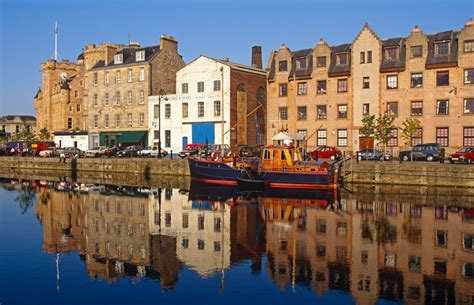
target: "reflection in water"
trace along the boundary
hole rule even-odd
[[[396,198],[379,200],[369,194],[334,193],[328,192],[310,193],[300,192],[255,194],[238,192],[232,189],[206,187],[193,185],[190,191],[165,188],[147,189],[73,184],[63,182],[38,185],[36,214],[44,229],[43,250],[50,253],[78,252],[83,260],[90,278],[112,282],[121,277],[132,277],[136,282],[145,277],[159,280],[162,290],[174,289],[179,283],[179,275],[184,265],[203,278],[218,275],[221,279],[221,289],[225,289],[226,271],[246,259],[250,264],[249,274],[258,275],[265,272],[282,291],[288,288],[307,287],[320,296],[335,292],[348,294],[359,304],[374,304],[380,299],[404,302],[408,304],[473,304],[474,297],[474,209],[458,207],[454,201],[448,204],[421,205],[413,201],[401,201]]]

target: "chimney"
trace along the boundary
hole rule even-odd
[[[262,69],[262,55],[261,46],[253,46],[252,49],[252,55],[251,66],[260,69]]]
[[[178,47],[178,43],[176,39],[176,38],[167,35],[161,34],[160,39],[160,50],[169,50],[175,52],[177,52]]]
[[[107,45],[104,46],[105,51],[104,54],[104,65],[106,66],[113,60],[115,55],[116,55],[117,51],[117,49],[112,46],[107,44]]]
[[[141,46],[139,42],[134,41],[130,41],[129,43],[129,47],[135,49],[140,48],[140,46]]]

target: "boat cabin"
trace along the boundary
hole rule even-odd
[[[311,172],[325,170],[329,169],[329,164],[326,162],[319,162],[303,161],[301,155],[300,151],[298,148],[286,146],[269,146],[265,147],[261,155],[260,170],[279,171],[286,171]]]

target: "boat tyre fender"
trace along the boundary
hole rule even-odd
[[[214,161],[218,161],[219,157],[218,153],[215,151],[211,154],[211,159]]]

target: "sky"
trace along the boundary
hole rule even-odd
[[[160,33],[177,37],[179,44],[179,52],[187,64],[201,54],[219,58],[227,57],[232,61],[244,64],[250,64],[252,45],[262,45],[264,67],[271,51],[277,50],[283,42],[292,50],[314,47],[321,37],[330,45],[352,42],[366,21],[381,39],[408,35],[416,24],[427,34],[462,28],[469,18],[474,16],[474,0],[363,0],[359,1],[327,0],[322,1],[298,0],[159,0],[0,0],[0,115],[15,114],[34,115],[33,98],[41,84],[40,64],[54,56],[54,22],[59,21],[59,59],[75,60],[86,44],[106,42],[127,44],[129,40],[140,42],[142,46],[159,44]]]

